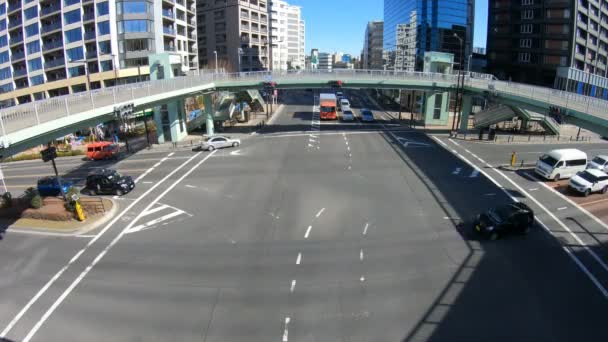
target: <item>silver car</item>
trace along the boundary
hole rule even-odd
[[[216,149],[224,148],[229,147],[238,147],[241,143],[240,139],[235,139],[225,136],[212,136],[214,137],[209,137],[204,140],[201,144],[197,150],[201,150],[212,151]]]

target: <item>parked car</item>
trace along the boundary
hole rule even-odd
[[[345,121],[354,121],[355,119],[354,114],[350,108],[351,107],[345,107],[342,113],[342,120]]]
[[[608,156],[604,155],[599,155],[595,157],[587,164],[587,169],[597,169],[605,172],[608,171]]]
[[[588,169],[578,173],[569,180],[569,188],[575,191],[584,195],[585,197],[594,192],[600,192],[604,195],[608,190],[608,175],[603,171],[595,169]]]
[[[92,195],[105,194],[112,194],[120,196],[133,190],[135,186],[133,179],[129,176],[124,176],[112,169],[102,169],[87,176],[86,181],[86,188]]]
[[[340,106],[343,107],[350,107],[350,103],[349,100],[343,97],[343,98],[340,99]]]
[[[366,122],[372,122],[374,121],[374,117],[372,111],[366,108],[362,108],[360,112],[361,112],[361,121]]]
[[[224,148],[229,147],[238,147],[242,142],[238,139],[234,139],[227,136],[212,136],[214,137],[209,137],[204,140],[195,150],[199,151],[201,150],[212,151],[216,149]]]
[[[97,142],[91,143],[87,145],[87,159],[92,160],[115,159],[119,158],[120,150],[119,145],[117,144],[105,141],[100,141],[102,142]]]
[[[41,196],[57,196],[61,194],[61,190],[63,187],[63,192],[67,193],[68,189],[74,185],[69,181],[62,180],[62,185],[60,188],[58,179],[55,177],[45,177],[38,180],[37,184],[37,188],[38,192]]]
[[[534,223],[534,211],[522,202],[516,202],[493,208],[484,213],[480,214],[475,218],[473,226],[475,232],[491,240],[495,240],[509,233],[514,233],[527,234]]]
[[[577,173],[586,169],[587,163],[587,154],[584,152],[577,149],[557,149],[542,155],[537,162],[535,169],[535,173],[547,179],[556,181],[562,179],[566,179],[573,176]]]

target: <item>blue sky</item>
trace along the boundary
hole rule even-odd
[[[301,6],[303,18],[306,22],[306,54],[310,53],[310,48],[317,48],[321,51],[326,52],[340,51],[358,56],[362,50],[365,29],[367,22],[373,20],[383,20],[383,0],[287,0],[289,4]],[[480,46],[485,47],[487,19],[487,7],[488,0],[476,0],[476,18],[474,40],[474,46]]]

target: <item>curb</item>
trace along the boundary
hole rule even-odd
[[[65,237],[82,235],[91,231],[106,223],[114,217],[119,208],[117,201],[116,201],[111,198],[107,198],[112,202],[112,209],[104,215],[104,217],[89,225],[86,225],[74,231],[68,233],[58,232],[55,230],[43,227],[10,227],[5,230],[8,232],[16,233],[35,234],[42,235],[65,236]]]

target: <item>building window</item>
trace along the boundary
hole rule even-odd
[[[102,41],[98,43],[99,48],[99,52],[102,54],[110,54],[111,52],[111,46],[110,41]]]
[[[97,29],[97,34],[99,35],[103,35],[110,34],[110,28],[109,21],[105,21],[103,22],[99,22],[97,25],[98,31]]]
[[[109,5],[107,1],[103,2],[101,2],[96,4],[97,8],[97,15],[100,16],[109,14]]]
[[[64,16],[64,24],[70,24],[81,21],[81,10],[79,9],[65,13]]]
[[[9,52],[7,51],[5,51],[0,53],[0,64],[3,63],[8,62],[9,60]]]
[[[6,2],[1,4],[0,5],[0,15],[6,14]]]
[[[5,67],[7,68],[0,69],[0,80],[2,80],[7,79],[11,77],[11,71],[10,67]]]
[[[524,52],[520,52],[518,56],[518,62],[523,63],[529,63],[530,61],[530,53]]]
[[[68,71],[69,77],[75,77],[80,76],[85,74],[85,70],[84,66],[75,66],[77,67],[72,67],[68,68]]]
[[[45,83],[44,82],[44,75],[38,75],[30,77],[30,85],[33,86],[41,84]]]
[[[33,71],[38,70],[42,68],[42,63],[41,58],[34,58],[36,59],[28,60],[28,67],[29,71]]]
[[[121,8],[123,13],[126,14],[143,13],[147,13],[148,11],[148,7],[147,2],[143,1],[132,1],[130,2],[122,2],[122,5],[117,7]]]
[[[0,36],[0,47],[3,47],[7,45],[8,43],[7,35],[3,35],[5,36]]]
[[[523,48],[531,48],[532,43],[532,39],[520,39],[520,47]]]
[[[26,20],[32,19],[37,17],[38,15],[38,7],[36,6],[32,7],[31,7],[24,10],[24,16]]]
[[[439,120],[441,117],[442,104],[443,98],[443,94],[440,93],[435,95],[435,100],[433,114],[433,119],[435,120]]]
[[[153,25],[149,25],[148,20],[126,20],[124,21],[120,21],[119,24],[119,31],[118,33],[141,32],[149,32],[149,27]]]
[[[105,61],[101,61],[100,63],[101,67],[101,71],[108,71],[113,70],[112,67],[112,62],[111,60],[107,60]]]
[[[40,51],[40,41],[36,40],[37,41],[33,41],[26,44],[26,49],[28,54],[32,54]]]
[[[525,10],[521,12],[521,19],[533,19],[534,15],[534,11],[532,10]]]
[[[151,44],[150,44],[148,39],[129,39],[131,40],[126,40],[121,42],[121,52],[127,52],[144,51],[148,51]]]
[[[80,0],[64,0],[64,6],[68,6],[78,3],[80,3]]]
[[[8,92],[13,91],[13,84],[11,83],[10,83],[0,86],[0,93],[4,93]]]
[[[84,58],[84,52],[82,46],[74,48],[65,50],[68,57],[68,61],[71,62],[81,60],[85,59]]]
[[[38,34],[39,32],[39,28],[38,23],[34,23],[25,27],[26,37],[30,37]]]
[[[7,28],[6,19],[2,19],[1,21],[0,19],[0,31],[2,31],[6,29]]]
[[[524,25],[520,25],[520,32],[528,34],[533,32],[533,25],[531,24],[522,24]]]
[[[71,30],[65,31],[65,42],[68,43],[74,42],[83,40],[82,39],[82,32],[81,28],[76,28]]]

